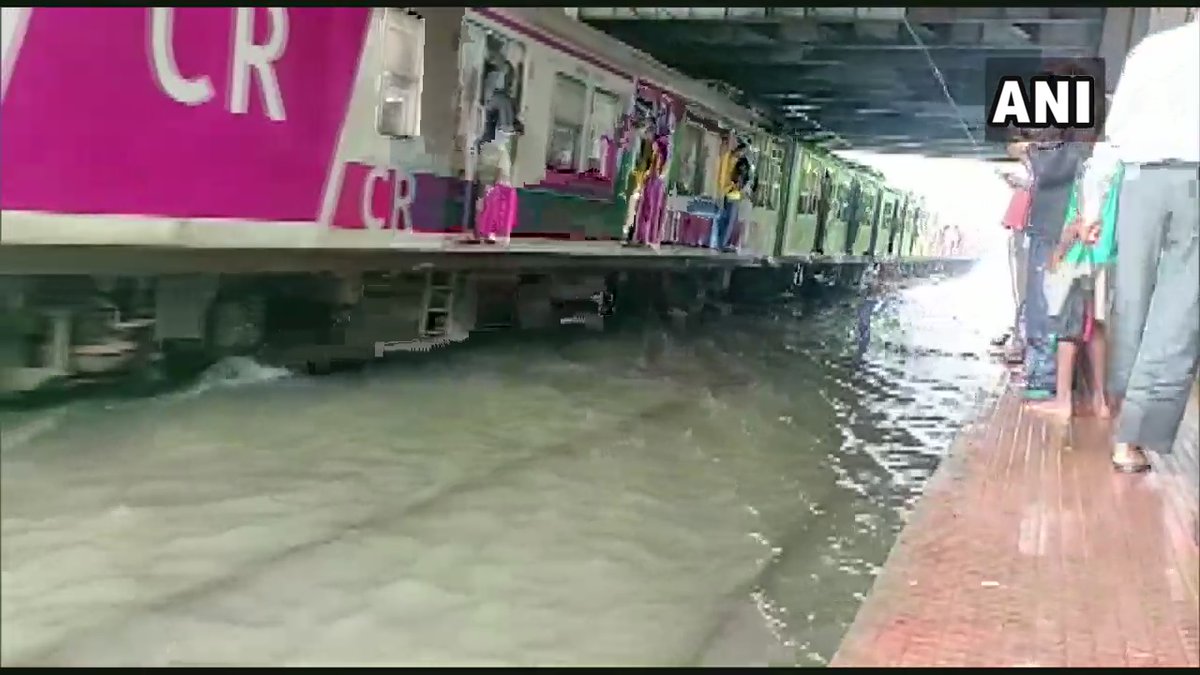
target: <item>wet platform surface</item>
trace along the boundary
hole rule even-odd
[[[1111,470],[1107,424],[1093,418],[1077,418],[1068,432],[1023,411],[1018,395],[1009,388],[964,432],[926,490],[831,665],[840,666],[1200,666],[1197,532],[1194,475],[1178,466],[1196,455],[1197,416],[1195,396],[1171,458],[1155,457],[1155,472],[1124,476]]]

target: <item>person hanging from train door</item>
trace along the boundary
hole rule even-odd
[[[902,197],[903,202],[897,202],[892,212],[892,217],[889,224],[889,234],[887,248],[887,253],[889,256],[896,253],[895,246],[903,228],[903,222],[907,216],[907,212],[909,205],[907,197]]]
[[[481,93],[484,116],[484,130],[477,142],[479,147],[494,140],[506,140],[509,136],[523,133],[523,125],[517,114],[520,80],[518,67],[509,56],[521,58],[519,54],[509,54],[520,49],[519,43],[513,42],[511,48],[498,36],[489,34],[486,39],[487,49],[483,70]]]
[[[667,188],[665,180],[669,166],[671,141],[674,127],[670,100],[664,97],[657,101],[648,131],[649,143],[649,163],[642,187],[642,197],[638,209],[635,236],[636,243],[655,247],[661,242],[662,226]]]
[[[851,184],[847,199],[846,210],[846,221],[847,225],[845,243],[843,252],[848,255],[853,255],[853,246],[856,242],[862,216],[862,185],[858,179],[854,179]]]
[[[521,92],[521,74],[523,70],[523,47],[519,42],[506,40],[489,32],[485,39],[486,49],[482,70],[479,103],[482,109],[483,127],[475,142],[476,163],[492,160],[495,166],[476,168],[490,175],[496,175],[501,163],[506,167],[503,171],[511,180],[512,154],[511,137],[522,135],[524,128],[517,115]],[[481,203],[484,193],[491,187],[476,179],[469,186],[469,203]],[[466,243],[476,243],[488,240],[476,217],[472,219],[473,231],[467,238]],[[492,144],[496,145],[485,156],[484,149]],[[500,159],[499,152],[506,154],[508,158]],[[475,215],[481,213],[477,208]]]
[[[712,245],[714,249],[729,252],[737,250],[733,245],[739,207],[751,177],[751,164],[746,155],[748,145],[745,140],[735,135],[730,138],[731,148],[722,159],[721,168],[723,202],[716,220]]]
[[[653,159],[651,131],[651,120],[653,113],[653,103],[640,97],[635,97],[628,119],[628,145],[632,158],[632,166],[628,174],[626,193],[627,199],[623,238],[623,245],[635,245],[635,237],[640,207],[644,192],[644,187],[649,175]]]
[[[884,189],[880,188],[876,197],[871,229],[867,250],[863,252],[863,255],[870,258],[875,258],[877,255],[877,247],[880,227],[884,227],[890,217],[889,212],[889,206],[894,207],[894,203],[885,204],[885,196]]]
[[[827,224],[833,196],[833,180],[830,172],[826,169],[821,176],[817,207],[817,219],[815,235],[812,252],[819,255],[824,255],[824,245],[827,229]]]

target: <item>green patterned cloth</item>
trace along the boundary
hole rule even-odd
[[[1064,262],[1073,265],[1081,265],[1089,263],[1093,265],[1105,265],[1112,261],[1115,255],[1115,227],[1119,206],[1119,195],[1125,167],[1120,166],[1112,178],[1111,183],[1101,215],[1101,229],[1100,236],[1096,243],[1090,245],[1077,241],[1065,255]],[[1078,207],[1078,197],[1079,185],[1077,181],[1071,193],[1066,213],[1066,223],[1068,227],[1076,218]]]

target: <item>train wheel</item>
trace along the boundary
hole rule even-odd
[[[208,333],[208,347],[218,358],[226,356],[251,354],[260,348],[264,342],[265,332],[265,303],[260,295],[239,295],[217,298],[210,310],[207,323]]]

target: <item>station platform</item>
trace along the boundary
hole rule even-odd
[[[1156,470],[1142,475],[1120,475],[1110,468],[1107,425],[1094,418],[1077,418],[1069,429],[1057,428],[1023,410],[1017,390],[1009,386],[985,407],[976,424],[964,431],[931,481],[831,664],[835,666],[963,666],[1021,667],[1078,666],[1200,666],[1200,614],[1195,475],[1178,464],[1196,456],[1198,404],[1195,394],[1171,461],[1152,456]]]

